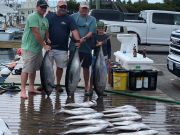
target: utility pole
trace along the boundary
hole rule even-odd
[[[96,0],[96,9],[100,9],[100,0]]]

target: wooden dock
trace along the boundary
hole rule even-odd
[[[21,40],[12,40],[8,41],[0,41],[0,48],[20,48],[21,46]]]

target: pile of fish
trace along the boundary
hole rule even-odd
[[[65,118],[65,120],[67,123],[66,125],[72,129],[59,134],[59,135],[78,134],[95,134],[97,133],[123,135],[157,135],[158,131],[152,129],[147,125],[143,123],[142,122],[142,117],[137,113],[139,112],[137,108],[133,106],[129,105],[120,106],[115,108],[111,108],[106,110],[102,112],[98,112],[94,109],[91,107],[95,107],[97,105],[96,101],[92,100],[93,101],[89,101],[82,103],[79,104],[75,103],[70,103],[65,105],[65,107],[71,107],[71,109],[62,109],[56,113],[62,113],[67,114],[72,116]],[[72,127],[76,127],[73,130]]]

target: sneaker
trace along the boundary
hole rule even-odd
[[[64,91],[63,88],[62,89],[60,85],[57,85],[55,89],[56,89],[57,92],[63,92]]]
[[[93,95],[93,91],[91,90],[87,91],[86,89],[85,91],[85,96],[92,96]]]

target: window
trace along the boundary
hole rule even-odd
[[[173,17],[174,19],[173,14],[163,13],[153,13],[153,15],[152,19],[153,23],[158,24],[173,25],[174,25],[174,22],[173,19],[174,21]]]
[[[180,25],[180,14],[174,14],[174,25]]]

